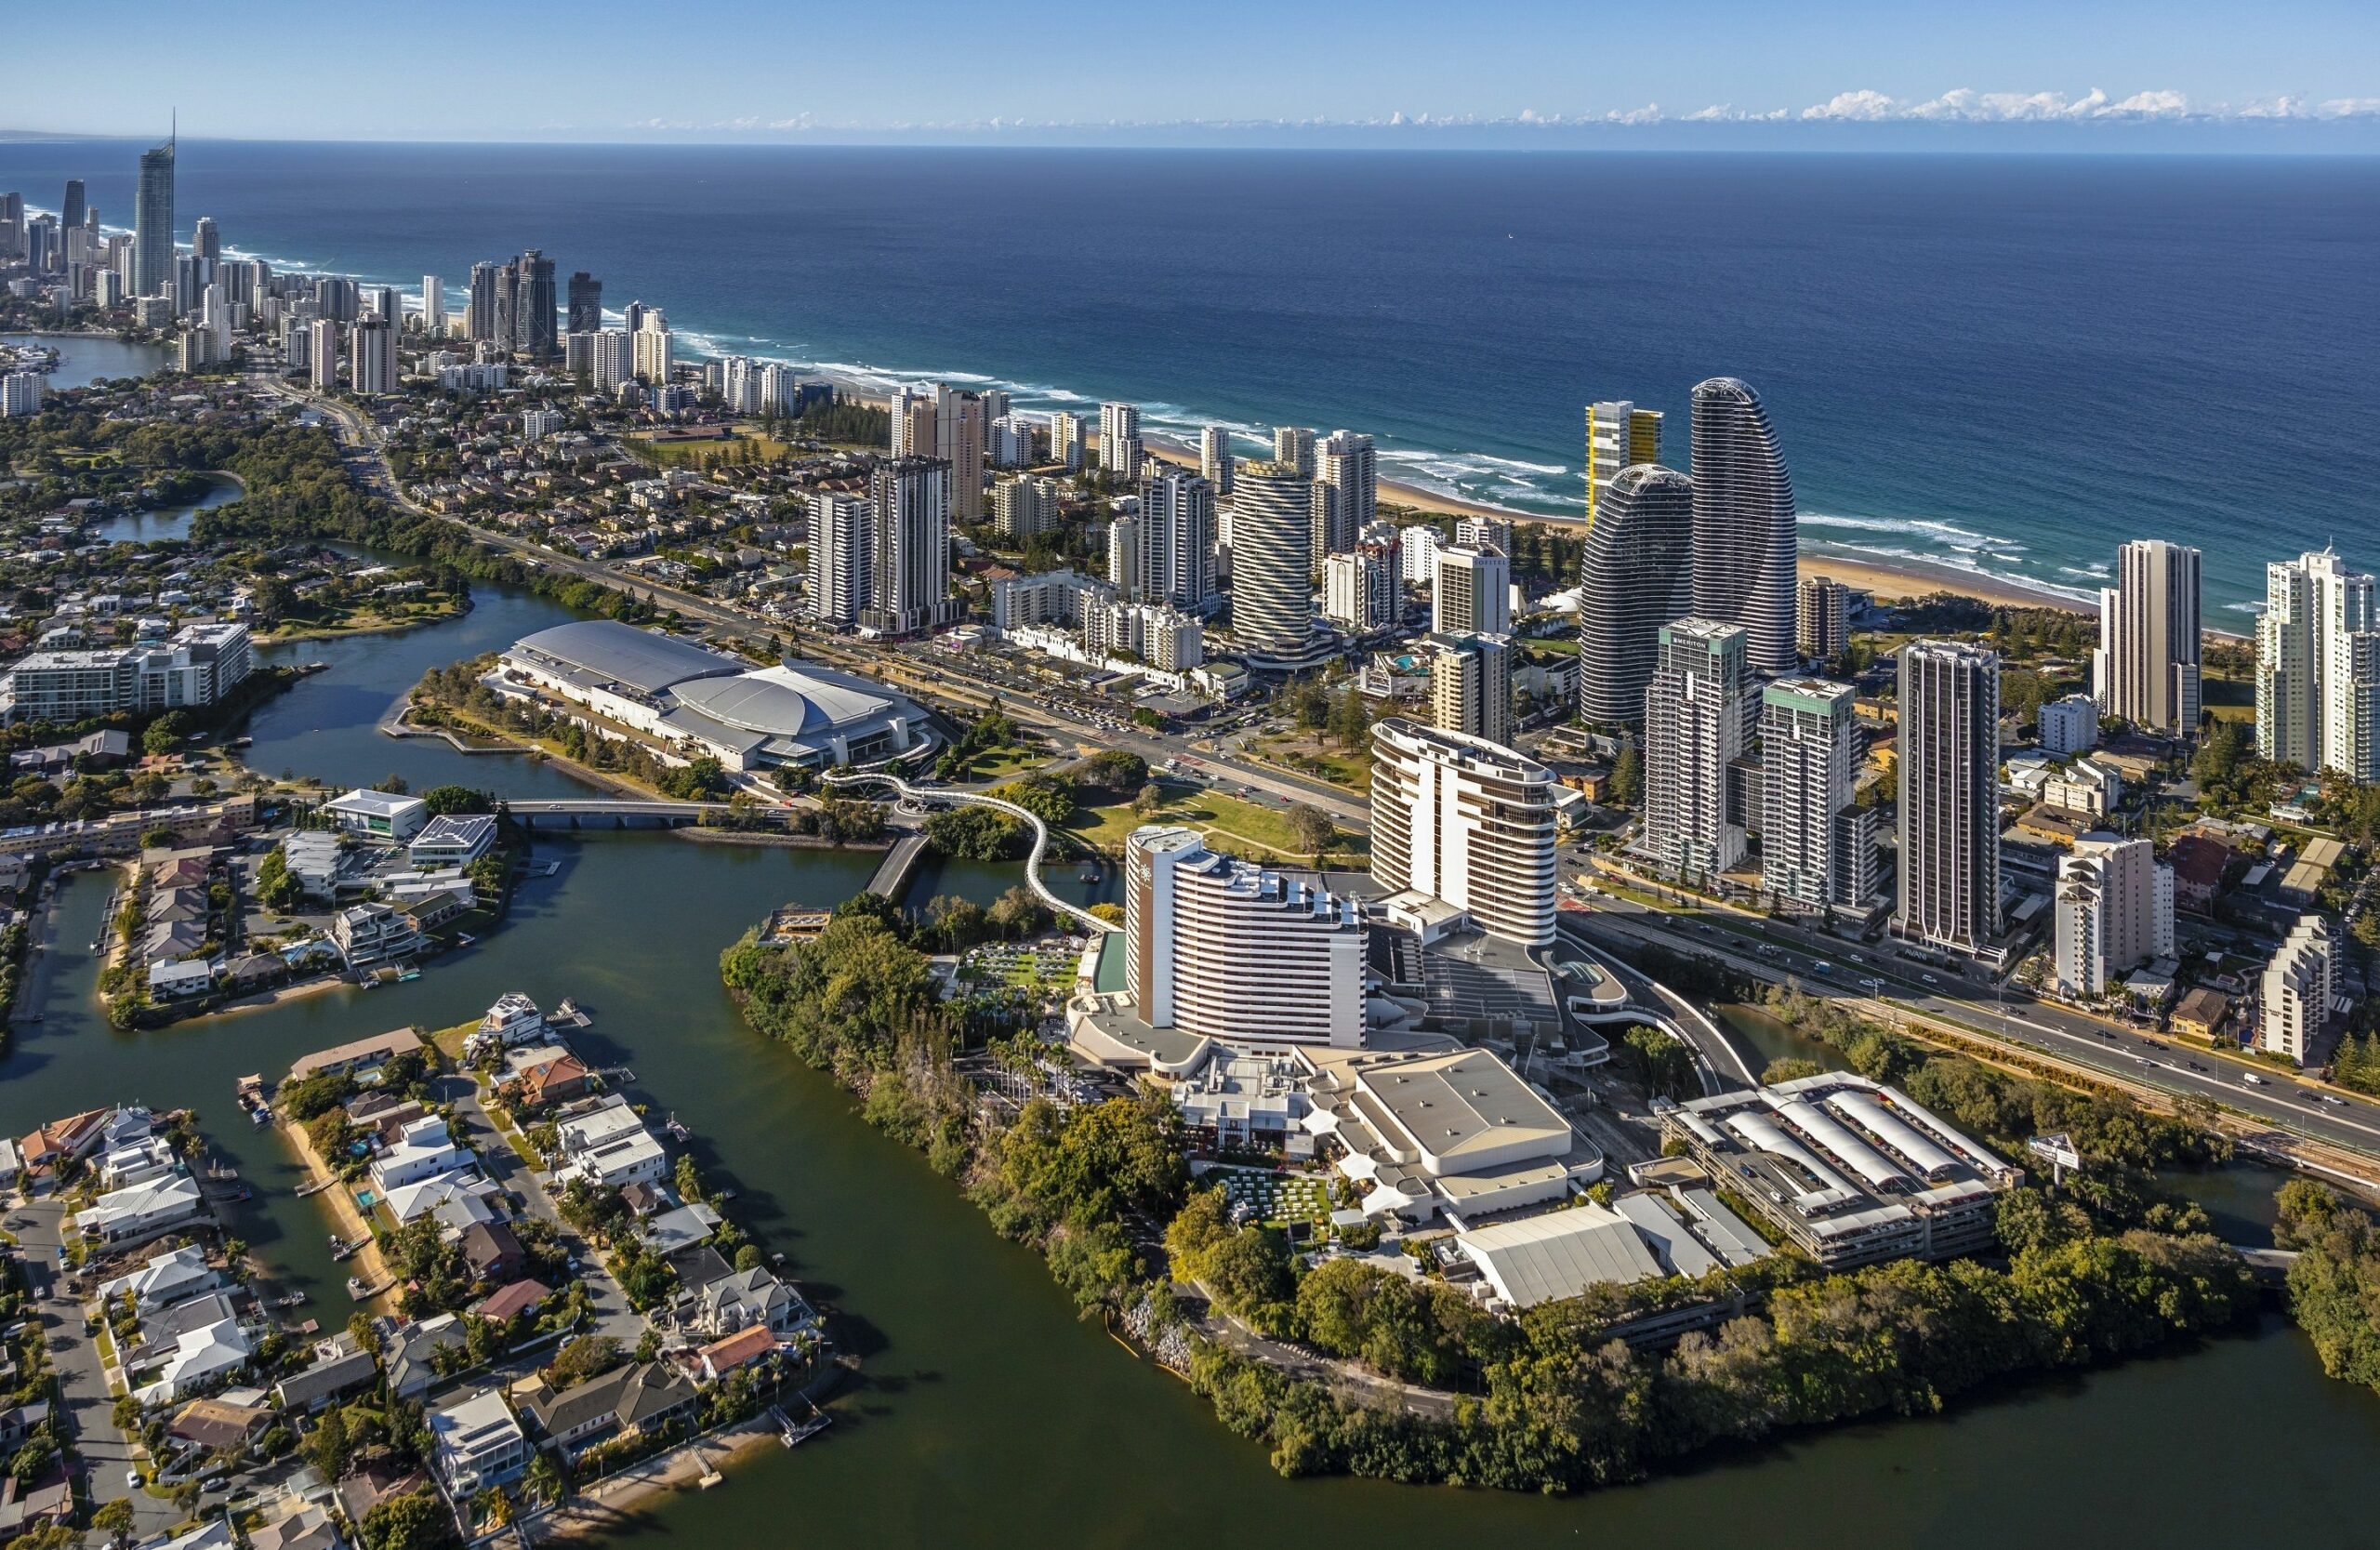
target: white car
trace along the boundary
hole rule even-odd
[[[2262,1086],[2267,1084],[2266,1079],[2254,1073],[2243,1074],[2242,1080],[2245,1084],[2255,1086]]]

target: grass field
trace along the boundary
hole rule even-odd
[[[1117,850],[1130,831],[1148,823],[1182,825],[1210,836],[1211,841],[1254,860],[1298,866],[1310,865],[1312,856],[1297,849],[1297,841],[1288,818],[1278,810],[1217,793],[1186,783],[1166,780],[1158,784],[1167,800],[1154,817],[1142,817],[1128,801],[1078,810],[1062,828],[1093,845],[1108,851]],[[1342,830],[1328,863],[1338,868],[1361,868],[1369,865],[1365,840]]]
[[[657,443],[641,435],[622,438],[631,454],[668,467],[689,463],[700,464],[707,456],[717,455],[727,457],[748,457],[760,461],[771,460],[790,451],[788,444],[761,435],[756,429],[737,425],[734,440]]]
[[[1368,745],[1352,751],[1326,742],[1311,733],[1279,735],[1260,740],[1264,755],[1283,766],[1350,789],[1368,792],[1372,762]]]

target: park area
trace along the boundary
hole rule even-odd
[[[1031,946],[1000,945],[977,947],[968,953],[962,971],[967,977],[989,983],[1025,988],[1071,987],[1080,961],[1080,949],[1062,944]]]
[[[1193,783],[1165,777],[1156,782],[1161,800],[1153,812],[1144,814],[1130,800],[1078,808],[1062,828],[1088,844],[1113,854],[1133,829],[1147,824],[1179,825],[1198,831],[1214,847],[1259,863],[1304,867],[1313,863],[1313,852],[1303,844],[1287,810],[1231,797]],[[1333,836],[1327,864],[1341,868],[1364,868],[1369,863],[1364,838],[1338,829]]]

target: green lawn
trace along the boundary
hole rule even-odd
[[[1259,741],[1264,757],[1287,768],[1351,790],[1369,792],[1372,761],[1368,743],[1355,750],[1342,749],[1309,735],[1279,735]]]
[[[1182,825],[1211,836],[1214,842],[1256,860],[1302,866],[1310,864],[1313,857],[1298,850],[1296,838],[1284,812],[1181,782],[1165,779],[1158,784],[1167,800],[1155,817],[1143,818],[1129,801],[1080,809],[1062,827],[1091,845],[1109,851],[1117,850],[1130,831],[1148,823]],[[1365,839],[1342,831],[1328,860],[1335,868],[1363,868],[1369,863]]]
[[[1296,1221],[1308,1221],[1318,1226],[1327,1225],[1329,1215],[1333,1207],[1327,1182],[1308,1176],[1235,1170],[1220,1173],[1220,1186],[1229,1205],[1250,1202],[1260,1223],[1276,1227]]]

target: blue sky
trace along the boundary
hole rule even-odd
[[[7,24],[20,63],[0,109],[1,129],[149,134],[176,102],[193,135],[238,138],[509,139],[1299,139],[1395,143],[1438,140],[1800,143],[1820,136],[1885,144],[1976,139],[2164,145],[2176,137],[2380,149],[2380,5],[2323,0],[1793,0],[1600,3],[1591,0],[1207,0],[1199,5],[913,0],[879,4],[672,0],[474,1],[111,0],[100,7],[27,7]]]

